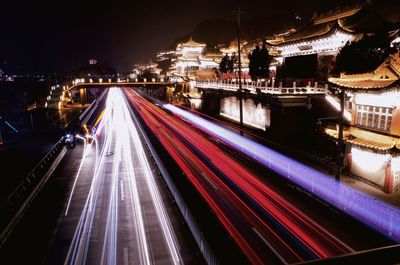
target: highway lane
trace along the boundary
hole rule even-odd
[[[69,150],[40,195],[36,200],[8,245],[1,251],[0,260],[6,264],[163,264],[205,264],[196,244],[155,164],[145,150],[122,94],[117,88],[112,88],[93,114],[101,119],[94,118],[92,125],[96,124],[96,134],[78,136],[76,147]],[[21,249],[25,254],[15,256]]]
[[[183,263],[175,233],[152,172],[139,136],[131,117],[120,90],[116,88],[111,88],[107,96],[104,116],[99,124],[96,132],[97,140],[89,139],[82,139],[88,142],[84,156],[89,152],[96,152],[97,154],[94,165],[94,172],[87,195],[86,200],[80,202],[84,205],[64,264],[179,264]],[[70,205],[74,204],[74,189],[70,198],[71,204],[68,204],[64,215],[68,216]],[[76,179],[78,184],[80,174],[77,174]]]
[[[324,258],[354,251],[348,244],[310,218],[298,208],[279,195],[280,194],[256,179],[252,173],[228,157],[202,135],[186,124],[168,115],[142,98],[136,92],[126,91],[137,110],[177,162],[180,161],[180,166],[205,199],[245,253],[251,262],[260,264],[266,261],[273,263],[277,262],[287,263],[317,258]],[[265,243],[276,261],[266,258],[265,248],[260,250],[259,246]],[[242,221],[247,224],[240,228]],[[227,201],[231,202],[230,206],[225,205]],[[251,228],[250,234],[246,229]],[[257,240],[262,239],[261,244]],[[267,257],[271,258],[270,252]],[[239,221],[235,224],[235,219]]]

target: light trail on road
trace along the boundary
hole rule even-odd
[[[338,183],[332,178],[314,169],[256,142],[246,138],[235,132],[229,130],[189,112],[172,105],[167,104],[162,107],[183,118],[188,122],[196,126],[223,141],[238,150],[245,153],[267,167],[300,186],[330,204],[342,210],[390,238],[400,243],[400,209],[387,204],[368,195],[353,189],[345,184]]]
[[[127,88],[126,92],[136,110],[167,151],[179,166],[210,207],[252,264],[277,263],[288,263],[299,262],[311,259],[331,257],[337,255],[349,253],[354,251],[350,246],[308,217],[298,208],[260,181],[246,168],[238,163],[198,131],[180,119],[168,114],[143,98],[137,93]]]
[[[124,96],[118,88],[110,88],[108,93],[104,112],[96,130],[96,136],[87,136],[85,140],[93,140],[83,149],[82,164],[86,163],[85,158],[91,149],[92,142],[96,144],[96,158],[89,191],[85,200],[82,211],[64,264],[152,264],[158,261],[154,255],[158,255],[164,258],[164,264],[183,264],[179,251],[179,245],[151,169],[138,132],[132,119],[131,114],[125,101]],[[74,199],[75,182],[68,203],[66,215]],[[74,182],[87,176],[81,176],[81,164]],[[145,202],[146,208],[142,207]],[[98,153],[97,148],[101,149]]]

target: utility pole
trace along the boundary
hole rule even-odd
[[[237,15],[237,35],[238,55],[238,74],[239,86],[238,93],[239,99],[240,119],[240,126],[241,130],[240,132],[242,135],[243,121],[243,106],[242,97],[243,99],[242,92],[242,87],[241,68],[241,49],[240,44],[241,46],[240,35],[240,17],[243,12],[240,10],[240,6],[239,5],[236,11],[235,11]]]
[[[338,134],[337,151],[337,171],[336,176],[335,178],[337,182],[340,182],[341,175],[343,163],[343,149],[342,151],[343,143],[343,118],[344,112],[345,96],[345,92],[343,88],[340,91],[340,108],[338,120],[339,130]]]

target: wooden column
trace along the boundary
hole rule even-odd
[[[384,188],[384,192],[390,194],[393,192],[393,178],[391,164],[391,160],[389,160],[386,166],[385,171],[385,177]]]

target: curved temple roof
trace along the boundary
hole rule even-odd
[[[395,54],[391,55],[374,71],[360,74],[343,74],[343,72],[339,78],[329,78],[328,81],[332,83],[341,87],[353,89],[370,90],[374,90],[378,89],[389,88],[399,84],[400,76],[400,52]]]
[[[372,33],[382,30],[389,32],[399,27],[391,21],[386,21],[380,13],[378,12],[373,4],[367,3],[365,5],[335,12],[330,12],[319,17],[315,17],[307,24],[293,33],[283,36],[276,37],[268,42],[272,45],[278,45],[310,39],[327,35],[335,30],[343,30],[343,31],[355,34]]]

